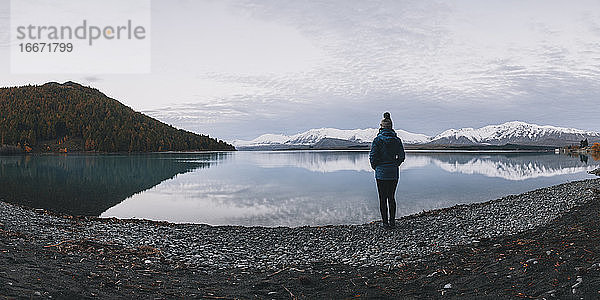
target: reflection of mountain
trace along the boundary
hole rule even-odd
[[[475,174],[512,180],[521,180],[534,178],[577,173],[592,170],[600,164],[578,158],[561,155],[538,153],[454,153],[408,153],[406,161],[402,164],[401,169],[405,171],[410,169],[419,168],[429,165],[434,165],[448,172],[467,174]],[[352,152],[295,152],[267,153],[251,156],[255,163],[265,167],[296,166],[315,172],[358,171],[372,171],[368,159],[368,152]]]
[[[107,209],[119,203],[132,195],[150,188],[179,174],[189,172],[197,168],[206,168],[224,158],[227,153],[203,153],[199,154],[160,154],[138,155],[90,155],[80,156],[76,155],[60,156],[49,155],[0,157],[0,200],[72,215],[81,215],[98,216]]]
[[[578,159],[562,155],[534,153],[536,154],[524,154],[484,155],[462,154],[445,155],[441,160],[440,157],[432,158],[432,162],[440,168],[449,172],[467,174],[479,174],[488,177],[493,177],[502,178],[508,180],[522,180],[535,178],[578,173],[595,169],[599,165],[592,163],[588,164]]]

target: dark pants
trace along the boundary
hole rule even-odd
[[[398,180],[381,180],[377,179],[377,186],[379,195],[380,203],[380,210],[383,222],[388,224],[388,219],[393,225],[395,222],[396,203],[395,200],[395,193]],[[388,205],[389,207],[389,220],[388,217]]]

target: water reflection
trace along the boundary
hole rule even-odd
[[[542,177],[549,177],[579,173],[595,169],[600,164],[588,164],[586,160],[579,161],[563,155],[532,153],[524,153],[516,154],[497,154],[493,155],[479,154],[454,154],[430,157],[432,163],[436,165],[445,171],[466,174],[479,174],[488,177],[494,177],[516,181]]]
[[[406,170],[425,167],[429,165],[434,165],[447,172],[467,174],[477,174],[489,177],[496,177],[508,180],[522,180],[540,177],[546,177],[583,172],[595,169],[600,163],[588,160],[586,155],[569,156],[550,153],[489,153],[441,152],[435,153],[413,152],[408,154],[406,161],[401,165],[401,170]],[[264,152],[249,156],[249,160],[258,165],[271,168],[284,167],[300,167],[311,171],[324,173],[328,172],[349,171],[372,172],[368,159],[368,152],[360,151],[340,152],[336,151],[326,152],[312,152],[301,151],[281,153]]]
[[[217,166],[184,174],[128,199],[104,212],[101,216],[132,217],[195,223],[249,225],[282,226],[364,223],[378,218],[378,205],[372,171],[368,162],[368,151],[299,151],[295,152],[237,152],[228,157]],[[406,215],[424,210],[450,206],[455,204],[483,201],[568,181],[589,178],[586,171],[596,168],[599,163],[590,161],[586,163],[577,158],[560,155],[533,153],[409,153],[402,169],[398,195],[398,215]]]
[[[0,156],[0,200],[20,204],[36,208],[43,208],[66,214],[98,216],[106,210],[133,195],[153,187],[165,180],[174,178],[178,175],[197,169],[206,168],[224,159],[227,154],[221,153],[207,153],[205,154],[192,154],[162,155],[158,154],[138,155],[46,155],[24,156]]]
[[[179,153],[139,155],[49,155],[0,157],[0,199],[33,207],[48,209],[67,214],[128,218],[143,218],[176,222],[206,223],[216,225],[247,225],[288,226],[363,223],[378,219],[378,204],[373,174],[368,161],[368,151],[287,151],[283,152]],[[541,153],[409,153],[402,169],[397,195],[398,203],[397,216],[458,204],[483,201],[569,181],[593,177],[586,172],[596,168],[600,163],[592,158]]]

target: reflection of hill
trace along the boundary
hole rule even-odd
[[[42,208],[65,214],[98,216],[106,210],[132,195],[150,188],[179,174],[185,173],[197,168],[206,168],[224,158],[226,153],[204,153],[200,154],[160,154],[138,155],[100,155],[36,156],[0,157],[0,200],[20,204],[36,208]]]

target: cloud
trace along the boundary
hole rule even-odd
[[[103,79],[97,76],[86,76],[82,78],[84,79],[82,80],[92,83],[94,83],[102,80]]]
[[[344,97],[349,101],[385,95],[397,96],[421,94],[424,101],[458,103],[521,94],[528,91],[515,90],[516,83],[529,76],[532,80],[557,70],[571,74],[570,79],[596,72],[589,67],[599,55],[599,48],[590,47],[584,42],[589,35],[580,31],[581,24],[571,23],[578,16],[579,10],[555,21],[555,14],[543,14],[531,20],[538,13],[530,8],[518,14],[509,5],[497,7],[481,7],[471,2],[466,5],[449,5],[433,1],[395,2],[380,1],[370,2],[323,2],[295,3],[235,1],[232,6],[247,10],[255,18],[295,28],[326,53],[326,59],[304,72],[280,74],[243,75],[213,73],[214,78],[235,82],[241,82],[263,88],[273,95],[314,100]],[[555,13],[562,13],[563,6],[556,8]],[[564,23],[577,26],[563,27]]]
[[[536,123],[600,130],[600,125],[592,112],[600,92],[600,2],[582,0],[576,5],[562,1],[520,1],[486,2],[467,0],[449,2],[429,0],[389,1],[323,1],[229,0],[212,2],[204,1],[153,1],[152,52],[152,74],[145,76],[90,75],[83,78],[113,97],[176,126],[228,139],[251,139],[263,133],[293,133],[316,127],[363,128],[377,126],[382,111],[390,110],[398,119],[399,128],[432,135],[450,127],[477,127],[516,119]],[[32,77],[11,77],[10,82],[28,82]]]

